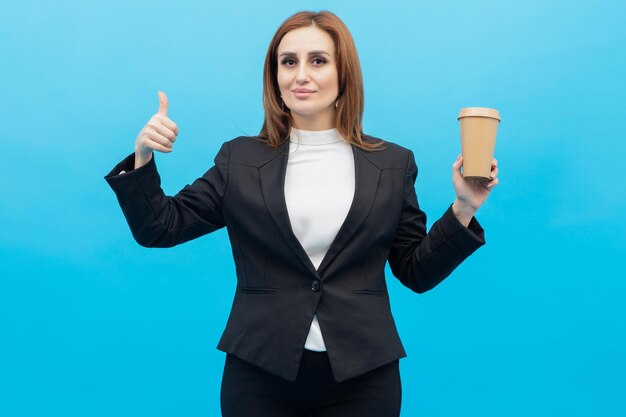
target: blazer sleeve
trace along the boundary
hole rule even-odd
[[[485,244],[484,231],[474,216],[466,228],[455,216],[450,205],[441,218],[435,222],[428,233],[426,233],[426,215],[420,208],[418,204],[414,186],[417,175],[417,167],[415,163],[413,152],[409,150],[405,182],[404,201],[399,223],[394,238],[388,259],[393,275],[401,281],[403,285],[418,293],[423,293],[433,288],[450,275],[455,268],[481,246]]]
[[[154,154],[147,165],[134,169],[135,153],[130,154],[113,168],[104,178],[114,192],[134,238],[143,247],[172,247],[219,229],[225,226],[222,207],[228,180],[229,148],[227,141],[221,147],[214,160],[214,165],[192,184],[188,184],[173,196],[166,196],[161,187],[161,180],[157,169]]]

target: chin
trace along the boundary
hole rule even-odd
[[[330,107],[330,105],[326,106],[315,106],[315,108],[314,108],[310,106],[304,106],[298,105],[300,106],[289,107],[291,112],[299,115],[306,116],[312,116],[317,114],[321,114]]]
[[[291,109],[291,113],[294,114],[301,116],[308,117],[316,115],[322,113],[319,111],[310,111],[295,109]]]

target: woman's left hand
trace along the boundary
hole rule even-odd
[[[494,158],[491,165],[490,179],[488,182],[477,180],[463,178],[461,171],[463,163],[462,155],[460,154],[452,166],[453,182],[458,202],[467,209],[476,212],[486,200],[495,186],[498,184],[498,173],[497,160]]]

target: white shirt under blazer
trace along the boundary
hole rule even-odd
[[[355,184],[354,161],[350,144],[335,129],[316,131],[310,131],[292,128],[291,132],[284,190],[292,230],[314,265],[317,269],[348,214],[354,195]],[[318,320],[315,314],[305,345],[306,349],[317,351],[326,351]]]

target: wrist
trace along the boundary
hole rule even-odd
[[[477,211],[477,210],[467,204],[462,202],[457,198],[454,202],[452,206],[452,210],[454,214],[461,223],[466,227],[467,227]]]
[[[134,169],[140,168],[141,167],[145,165],[151,160],[152,156],[152,150],[148,153],[144,153],[136,149],[135,152],[135,160]]]

